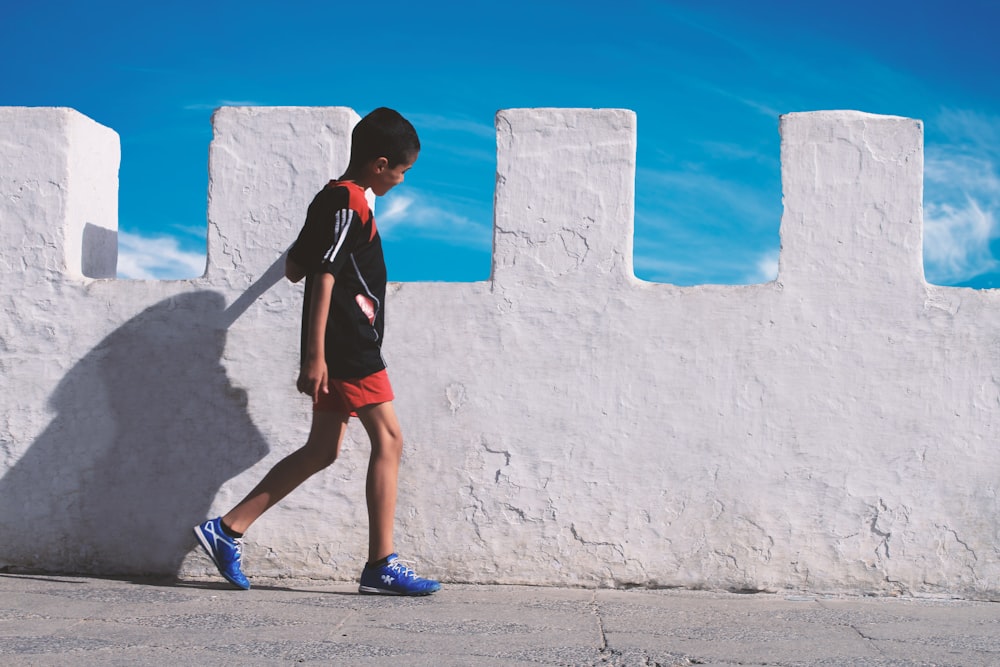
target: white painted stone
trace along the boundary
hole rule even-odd
[[[494,267],[488,282],[390,284],[386,350],[406,440],[398,516],[397,546],[425,572],[452,581],[579,585],[629,585],[999,597],[997,491],[1000,391],[1000,299],[995,292],[927,286],[921,264],[922,127],[918,121],[846,111],[790,114],[781,119],[784,202],[779,280],[764,285],[680,287],[642,282],[631,273],[635,116],[624,110],[533,109],[499,112]],[[0,565],[97,573],[209,573],[206,559],[192,552],[191,524],[236,502],[269,467],[305,440],[309,404],[294,392],[301,288],[281,279],[281,253],[293,240],[313,193],[344,169],[354,112],[344,108],[223,108],[215,114],[210,166],[208,269],[203,279],[170,282],[93,280],[108,273],[107,231],[89,244],[87,224],[113,232],[118,144],[115,134],[69,109],[0,109],[0,296],[5,309],[0,331]],[[252,574],[353,579],[364,557],[367,531],[363,497],[368,440],[354,424],[340,460],[263,517],[247,537],[247,570]]]

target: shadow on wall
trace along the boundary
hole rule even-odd
[[[225,344],[225,299],[217,292],[201,291],[168,298],[140,313],[103,340],[67,373],[50,399],[57,416],[0,483],[0,564],[53,571],[131,574],[176,574],[185,555],[196,545],[190,527],[205,517],[221,485],[263,459],[269,446],[248,416],[246,392],[231,385],[221,361]],[[32,536],[30,541],[3,536]]]
[[[81,269],[84,276],[99,279],[112,279],[116,277],[116,270],[118,258],[118,230],[104,228],[90,223],[86,223],[83,230],[82,243],[82,264]]]

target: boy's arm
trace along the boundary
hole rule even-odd
[[[307,338],[305,354],[297,383],[298,391],[311,395],[314,403],[318,402],[320,394],[328,394],[328,370],[325,358],[325,332],[329,314],[330,300],[335,276],[321,271],[313,276],[315,283],[312,287],[308,321],[306,324]]]

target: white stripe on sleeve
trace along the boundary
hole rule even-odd
[[[334,233],[336,241],[334,245],[330,248],[324,257],[324,262],[331,263],[337,255],[345,240],[350,227],[350,223],[352,212],[350,209],[342,209],[334,214]]]

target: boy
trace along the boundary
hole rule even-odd
[[[277,463],[240,503],[226,514],[194,527],[194,533],[221,573],[235,588],[250,589],[250,583],[241,571],[241,536],[258,517],[308,478],[336,461],[350,416],[359,417],[371,442],[366,491],[369,524],[369,554],[358,586],[361,593],[401,595],[428,595],[440,589],[439,582],[422,578],[400,562],[393,549],[393,526],[403,439],[392,401],[394,397],[381,354],[386,273],[380,237],[364,193],[369,188],[380,197],[400,182],[418,157],[420,142],[412,125],[396,111],[380,107],[363,118],[353,130],[350,163],[343,177],[328,184],[310,203],[305,223],[286,260],[286,277],[295,283],[306,277],[301,334],[301,368],[296,388],[313,399],[313,419],[306,445]]]

